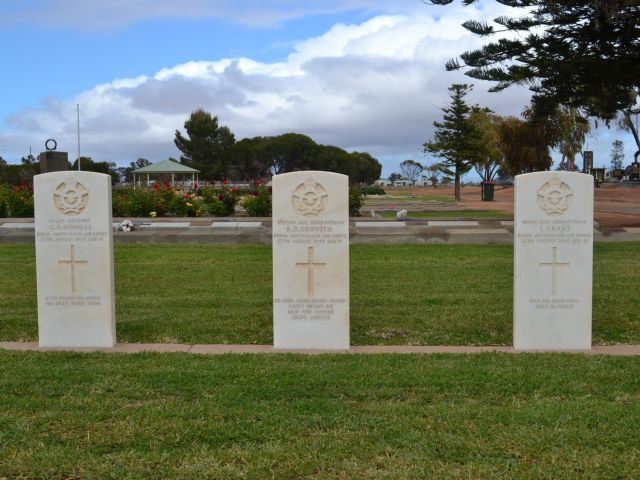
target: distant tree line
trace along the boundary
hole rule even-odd
[[[580,152],[590,128],[588,121],[573,107],[559,106],[550,114],[545,117],[534,116],[531,108],[525,109],[521,118],[511,116],[503,117],[484,107],[467,105],[465,97],[472,89],[472,85],[454,83],[450,88],[450,103],[443,108],[443,120],[434,122],[435,129],[433,138],[423,144],[424,152],[442,159],[433,166],[448,178],[454,178],[456,200],[460,198],[460,187],[461,177],[473,168],[485,183],[493,181],[495,177],[509,178],[519,174],[550,169],[552,165],[551,149],[557,148],[563,157],[559,168],[575,170],[575,157]],[[401,167],[406,177],[411,178],[403,167],[404,161]]]
[[[193,112],[184,124],[185,135],[176,129],[174,143],[182,153],[179,160],[171,159],[200,170],[200,178],[207,180],[221,180],[226,179],[248,181],[288,172],[303,170],[324,170],[348,175],[352,184],[371,184],[380,177],[382,166],[379,161],[366,152],[348,152],[338,147],[318,144],[308,136],[297,133],[287,133],[277,136],[246,138],[236,142],[234,135],[227,126],[219,126],[217,117],[199,108]],[[138,158],[126,167],[119,167],[113,162],[97,162],[88,157],[80,157],[81,170],[110,174],[113,185],[119,181],[132,182],[133,171],[152,163],[147,159]],[[33,176],[39,172],[39,163],[32,155],[17,165],[8,165],[0,156],[0,183],[32,183]],[[69,165],[69,169],[77,170],[77,160]]]
[[[250,180],[283,173],[302,170],[324,170],[348,175],[352,184],[370,184],[379,178],[382,168],[381,163],[366,152],[347,152],[339,147],[318,144],[308,136],[297,133],[287,133],[277,136],[246,138],[236,142],[233,134],[228,127],[218,125],[218,118],[201,109],[194,111],[184,125],[186,135],[176,130],[174,143],[182,153],[180,162],[201,171],[201,177],[218,180],[226,178],[241,180]]]

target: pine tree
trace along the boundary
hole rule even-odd
[[[433,122],[436,129],[434,133],[434,140],[423,143],[424,151],[444,159],[439,163],[441,172],[448,176],[454,176],[456,201],[460,201],[461,196],[460,187],[461,176],[468,172],[478,158],[478,146],[481,140],[481,136],[474,123],[470,121],[469,117],[471,109],[465,102],[464,97],[472,90],[472,86],[467,84],[454,84],[449,87],[451,102],[447,107],[441,108],[444,113],[442,122]]]
[[[187,134],[186,138],[176,129],[174,143],[183,154],[180,160],[184,164],[200,170],[203,177],[208,178],[221,179],[226,176],[226,168],[223,155],[224,150],[236,142],[233,133],[225,126],[219,127],[218,118],[200,108],[190,114],[190,118],[183,124]]]
[[[496,82],[492,90],[500,91],[512,85],[528,85],[533,93],[533,101],[536,117],[549,116],[561,104],[581,109],[588,115],[611,121],[618,113],[633,110],[640,92],[640,0],[496,0],[499,4],[521,9],[523,16],[513,18],[505,16],[493,20],[502,27],[497,29],[484,21],[472,20],[462,24],[466,29],[482,38],[502,32],[513,33],[477,50],[460,55],[463,65],[456,58],[448,62],[447,69],[452,70],[467,66],[466,74],[474,78]],[[455,0],[429,0],[432,4],[447,5]],[[469,5],[479,0],[460,0],[463,4]]]
[[[611,157],[611,170],[618,170],[622,169],[623,162],[624,158],[624,144],[620,139],[615,139],[612,145],[612,149],[610,159]]]

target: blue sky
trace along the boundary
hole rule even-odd
[[[216,116],[239,137],[277,134],[294,131],[309,135],[318,142],[371,153],[383,162],[385,176],[398,169],[399,162],[409,158],[430,164],[419,146],[433,134],[432,122],[442,117],[439,108],[446,102],[448,84],[472,81],[458,73],[444,72],[443,62],[457,54],[482,44],[459,26],[466,18],[492,18],[512,11],[491,1],[468,8],[427,6],[419,0],[390,1],[368,0],[265,1],[157,0],[0,0],[0,38],[3,69],[0,108],[0,155],[13,164],[32,147],[35,154],[41,150],[47,137],[57,138],[60,148],[75,153],[75,104],[81,103],[82,154],[124,165],[141,156],[156,161],[179,154],[172,143],[175,129],[181,129],[190,112],[202,106]],[[512,89],[501,95],[486,93],[488,86],[477,83],[469,101],[492,107],[497,113],[517,115],[530,98],[526,89]],[[624,139],[628,158],[632,155],[632,139],[628,134],[599,128],[588,142],[595,151],[595,165],[607,165],[612,139]]]

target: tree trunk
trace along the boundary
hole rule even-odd
[[[640,150],[640,138],[637,130],[631,118],[631,113],[632,112],[626,111],[624,115],[629,128],[633,136],[636,143],[637,149],[639,152]]]
[[[455,174],[454,191],[455,199],[458,203],[461,199],[460,177],[460,176],[458,167],[457,166],[455,170]]]
[[[625,114],[625,119],[630,130],[633,136],[636,143],[637,150],[634,156],[634,161],[637,161],[640,156],[640,140],[638,132],[631,118],[631,111],[625,111],[624,116]]]

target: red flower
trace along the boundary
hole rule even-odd
[[[257,197],[258,196],[258,192],[257,191],[253,191],[252,194],[252,195]]]
[[[224,186],[228,185],[229,181],[225,179],[223,182],[223,185],[226,185]]]
[[[255,185],[258,186],[262,185],[262,181],[258,179],[258,180],[255,181]]]
[[[219,194],[218,196],[218,200],[223,201],[224,201],[224,196],[223,194]]]
[[[157,191],[158,190],[160,189],[160,185],[158,183],[154,183],[153,185],[153,189]]]
[[[164,187],[166,191],[170,191],[171,190],[171,186],[170,182],[166,181],[164,185]]]
[[[271,194],[272,190],[272,186],[269,186],[268,189],[268,190]]]
[[[198,189],[198,182],[196,182],[198,181],[194,182],[194,189]]]
[[[236,187],[232,187],[231,190],[232,193],[236,193],[237,192],[237,188]]]

